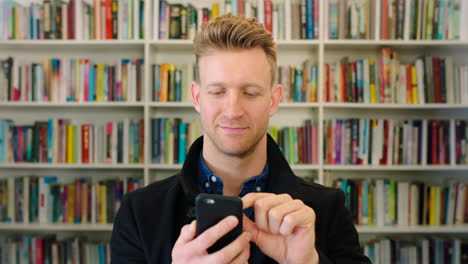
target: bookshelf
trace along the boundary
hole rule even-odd
[[[0,163],[0,177],[34,175],[40,176],[55,175],[66,178],[74,178],[83,174],[97,180],[115,175],[122,177],[127,175],[142,178],[146,185],[174,174],[181,169],[181,164],[155,164],[151,162],[151,119],[159,117],[173,118],[182,117],[185,122],[196,119],[197,115],[190,102],[154,102],[152,92],[152,76],[151,65],[157,63],[190,64],[194,62],[191,40],[157,39],[159,18],[158,1],[145,0],[145,25],[145,38],[134,40],[0,40],[0,59],[11,55],[23,61],[40,60],[53,57],[58,58],[88,57],[107,63],[115,63],[117,58],[144,59],[144,88],[141,102],[0,102],[1,117],[13,119],[17,124],[30,124],[37,120],[46,120],[50,118],[64,118],[86,122],[102,122],[127,118],[140,118],[144,120],[144,162],[139,164],[115,164],[99,163],[95,164],[19,163]],[[301,126],[306,119],[312,119],[318,126],[318,164],[292,164],[293,169],[300,177],[314,177],[318,183],[329,184],[334,178],[349,177],[370,179],[405,175],[403,179],[424,178],[429,175],[428,179],[438,178],[433,172],[444,174],[436,182],[444,182],[444,178],[468,183],[468,165],[456,165],[452,163],[445,165],[329,165],[324,162],[324,120],[353,118],[418,119],[468,119],[468,104],[444,104],[436,103],[414,104],[387,103],[383,104],[351,103],[333,103],[324,101],[325,64],[335,62],[345,56],[354,59],[380,56],[383,47],[397,51],[402,62],[411,63],[420,56],[429,54],[435,56],[452,56],[457,63],[468,64],[468,28],[460,26],[460,40],[381,40],[378,29],[367,39],[328,39],[328,0],[319,0],[320,12],[319,33],[318,39],[278,40],[279,65],[292,65],[300,67],[306,57],[319,66],[317,97],[317,102],[281,103],[278,112],[271,120],[271,124],[277,126]],[[361,234],[435,234],[468,235],[467,225],[433,227],[419,226],[398,227],[357,226]],[[112,231],[111,224],[74,225],[1,223],[0,230],[47,231]],[[468,16],[462,16],[460,24],[468,25]],[[379,28],[378,15],[372,22],[375,28]],[[468,13],[468,5],[464,2],[462,14]],[[379,14],[380,5],[375,5],[375,14]],[[200,5],[216,1],[203,0]],[[173,0],[169,3],[185,2]]]
[[[466,232],[467,225],[458,225],[460,226],[440,227],[423,227],[419,226],[415,227],[398,227],[394,228],[390,227],[378,227],[380,228],[361,226],[357,227],[358,232],[361,234],[408,234],[451,234],[455,235]]]
[[[82,232],[84,231],[89,232],[107,232],[112,231],[112,224],[34,224],[36,225],[24,224],[2,223],[0,226],[0,230],[5,231],[17,231],[50,232],[62,231],[73,232],[79,231]]]

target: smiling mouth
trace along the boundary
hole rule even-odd
[[[247,129],[247,127],[230,127],[220,126],[223,130],[228,132],[235,133],[241,132]]]

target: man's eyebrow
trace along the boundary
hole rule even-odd
[[[242,88],[249,87],[253,87],[263,89],[265,88],[261,85],[253,82],[244,82],[246,83],[242,83],[241,86]],[[227,86],[226,83],[222,82],[212,82],[214,83],[210,83],[205,87],[225,87]]]
[[[213,86],[218,87],[225,87],[225,83],[221,82],[215,82],[207,84],[208,85],[205,87],[209,87]]]

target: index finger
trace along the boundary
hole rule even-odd
[[[266,197],[275,195],[276,194],[268,193],[250,193],[241,198],[243,203],[243,209],[249,208],[253,206],[254,205],[256,200]]]
[[[195,237],[196,225],[196,221],[194,220],[190,223],[192,224],[185,225],[181,230],[181,232],[175,244],[176,245],[189,243],[187,242],[191,241]]]

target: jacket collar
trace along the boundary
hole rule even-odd
[[[286,160],[277,145],[277,144],[269,134],[267,134],[267,160],[270,171],[270,175],[268,179],[268,188],[267,192],[279,194],[284,193],[288,193],[292,196],[296,198],[298,189],[297,187],[298,181]],[[197,175],[199,163],[199,156],[203,146],[203,135],[194,142],[190,148],[182,168],[181,172],[178,177],[180,183],[183,189],[185,196],[190,203],[193,203],[195,198],[200,192],[198,186],[198,179]]]

